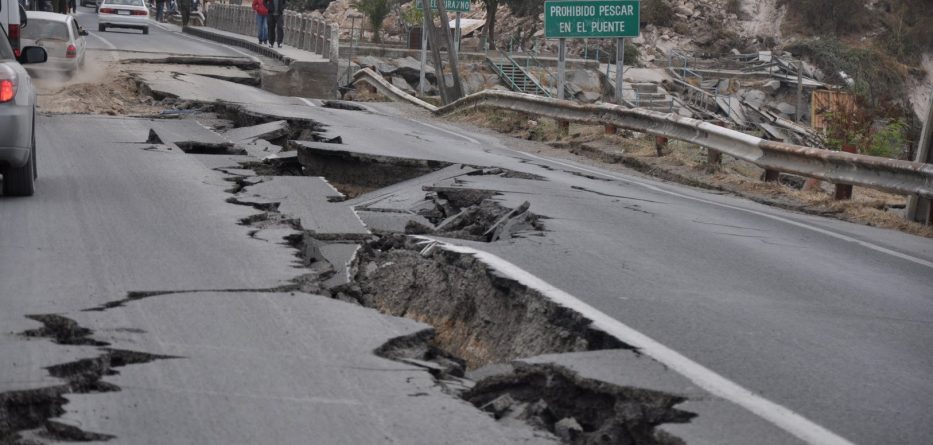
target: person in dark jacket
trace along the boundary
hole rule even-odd
[[[263,0],[268,12],[267,20],[268,26],[268,38],[270,47],[274,47],[277,42],[280,49],[284,39],[284,13],[286,5],[286,0]]]

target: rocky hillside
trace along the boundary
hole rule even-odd
[[[790,51],[796,57],[803,57],[818,68],[820,80],[841,85],[845,83],[840,71],[855,80],[851,88],[873,108],[883,109],[885,115],[900,115],[910,121],[925,108],[933,83],[933,10],[933,2],[926,0],[868,0],[863,2],[850,0],[643,0],[641,36],[631,40],[637,50],[637,64],[649,67],[667,65],[669,54],[675,50],[695,55],[719,55],[738,52],[747,53],[763,50]],[[543,17],[540,0],[501,0],[496,13],[495,45],[502,49],[520,52],[556,53],[556,42],[543,39]],[[383,41],[399,43],[406,41],[411,2],[395,3],[382,28]],[[568,41],[569,56],[595,58],[599,47],[599,58],[604,62],[614,61],[613,40]],[[350,28],[349,14],[357,14],[349,0],[334,0],[321,13],[327,18],[339,22],[346,31]],[[482,29],[464,36],[463,46],[466,50],[482,48]],[[476,2],[472,12],[463,14],[465,19],[486,21],[485,2]]]

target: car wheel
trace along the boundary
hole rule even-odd
[[[29,160],[26,164],[18,168],[9,168],[4,172],[2,189],[5,196],[30,196],[34,194],[35,164],[35,151],[30,154]]]
[[[149,33],[149,29],[148,27],[144,27],[143,29],[142,27],[142,32],[144,35],[148,35]]]
[[[106,26],[102,24],[99,24],[99,32],[105,32],[106,30]]]

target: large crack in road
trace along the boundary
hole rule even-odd
[[[107,434],[85,431],[77,427],[52,420],[65,413],[63,406],[68,403],[65,394],[96,393],[119,391],[119,387],[102,380],[105,376],[117,374],[117,368],[178,357],[151,354],[138,351],[108,348],[109,343],[93,339],[93,330],[79,325],[73,320],[58,314],[43,314],[27,316],[43,324],[41,328],[26,331],[19,334],[25,337],[45,337],[57,344],[70,345],[96,346],[101,353],[93,357],[46,367],[49,375],[62,380],[63,384],[33,389],[0,393],[0,443],[28,443],[32,440],[75,441],[107,441],[115,437]]]
[[[472,255],[447,250],[431,236],[486,242],[545,234],[547,217],[533,212],[528,201],[514,207],[505,207],[494,190],[424,186],[422,199],[410,208],[391,210],[368,205],[353,206],[360,211],[391,213],[400,218],[403,224],[380,226],[364,233],[325,233],[308,229],[302,220],[282,210],[283,199],[261,196],[253,190],[280,176],[322,177],[343,196],[324,200],[334,206],[345,205],[337,201],[359,197],[405,181],[413,180],[456,166],[443,162],[362,154],[340,149],[341,137],[325,134],[323,125],[310,119],[260,113],[232,103],[179,101],[149,87],[144,79],[133,77],[140,91],[157,99],[170,99],[187,119],[209,114],[214,124],[226,122],[225,133],[273,125],[277,130],[255,130],[258,136],[226,143],[167,139],[154,130],[146,139],[151,144],[173,143],[189,155],[252,155],[259,144],[266,160],[241,162],[241,170],[216,169],[230,183],[228,203],[252,207],[260,212],[237,222],[254,229],[249,235],[262,240],[261,232],[273,232],[296,251],[296,266],[303,269],[289,285],[268,289],[130,291],[125,298],[85,310],[104,311],[149,298],[181,293],[216,292],[307,292],[377,309],[384,314],[409,318],[433,327],[413,335],[392,339],[373,352],[377,355],[422,367],[451,395],[462,398],[501,421],[517,421],[554,434],[565,443],[674,444],[682,441],[655,428],[666,422],[688,422],[695,414],[674,408],[686,398],[658,391],[620,386],[581,377],[561,366],[518,364],[507,366],[508,370],[475,382],[467,377],[470,372],[488,366],[516,363],[518,359],[546,354],[613,349],[637,350],[592,326],[590,320],[493,269]],[[64,412],[65,394],[117,391],[121,388],[102,379],[120,367],[176,357],[109,348],[109,343],[93,339],[93,331],[60,314],[29,316],[44,325],[21,335],[47,338],[58,344],[93,346],[101,352],[97,356],[47,367],[49,374],[64,381],[62,385],[0,394],[0,443],[31,440],[106,441],[114,436],[79,429],[53,420]],[[492,175],[520,181],[543,181],[540,176],[487,166],[459,166],[462,175]],[[323,106],[348,111],[365,112],[365,108],[332,100]]]

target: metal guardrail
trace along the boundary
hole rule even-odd
[[[356,72],[353,77],[355,83],[359,81],[365,81],[377,89],[382,94],[387,97],[396,101],[407,102],[411,104],[425,109],[433,113],[437,111],[438,107],[421,100],[405,92],[387,81],[380,75],[369,68],[365,68]]]
[[[285,40],[284,44],[319,54],[334,62],[339,60],[339,28],[337,24],[332,22],[327,22],[321,18],[303,15],[293,11],[286,11],[283,24]],[[232,5],[217,3],[211,5],[207,25],[221,30],[249,36],[257,36],[256,13],[248,6]]]
[[[750,162],[766,169],[794,173],[839,184],[849,184],[927,198],[933,198],[933,164],[906,161],[840,152],[770,141],[691,118],[639,109],[631,109],[611,104],[583,104],[521,93],[488,90],[473,94],[439,108],[423,102],[392,86],[380,76],[369,70],[362,70],[353,77],[358,81],[366,81],[391,98],[406,101],[422,107],[438,115],[447,115],[478,107],[488,107],[521,112],[568,122],[609,125],[692,143]]]

